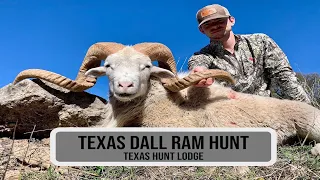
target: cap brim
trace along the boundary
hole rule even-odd
[[[214,19],[224,18],[228,18],[230,16],[228,15],[220,15],[216,16],[210,17],[206,19],[199,23],[198,27],[199,27],[204,23]]]

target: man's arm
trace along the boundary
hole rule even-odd
[[[303,88],[299,83],[290,65],[286,55],[285,54],[275,42],[274,40],[269,37],[270,36],[265,35],[264,39],[265,45],[265,67],[269,73],[269,77],[277,82],[281,88],[285,97],[283,98],[294,100],[303,101],[310,104],[311,102],[307,94]]]
[[[203,49],[198,52],[195,53],[189,58],[188,63],[188,69],[191,70],[191,73],[202,71],[210,68],[210,65],[212,61],[210,55],[205,54],[204,50]],[[210,86],[213,82],[214,81],[212,78],[208,78],[206,79],[202,79],[199,83],[194,86],[198,87],[205,87]]]
[[[188,69],[191,70],[192,70],[197,67],[204,67],[205,69],[209,69],[212,61],[209,55],[204,54],[200,52],[199,52],[194,53],[189,59],[188,62]]]

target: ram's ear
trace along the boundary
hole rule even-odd
[[[97,78],[101,76],[106,75],[106,68],[104,67],[97,67],[95,68],[90,69],[84,74],[87,76],[88,76],[92,77]]]
[[[155,66],[152,66],[151,71],[151,76],[154,76],[160,78],[172,78],[176,76],[170,71],[166,69]]]

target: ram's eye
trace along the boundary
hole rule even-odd
[[[108,64],[104,66],[107,68],[112,67],[109,65],[111,64]]]
[[[150,69],[151,67],[151,65],[147,64],[145,65],[140,65],[141,70]]]

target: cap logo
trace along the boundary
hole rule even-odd
[[[211,9],[207,8],[209,9],[205,9],[200,12],[200,14],[202,18],[209,15],[216,13],[218,11],[214,8],[209,8]]]

